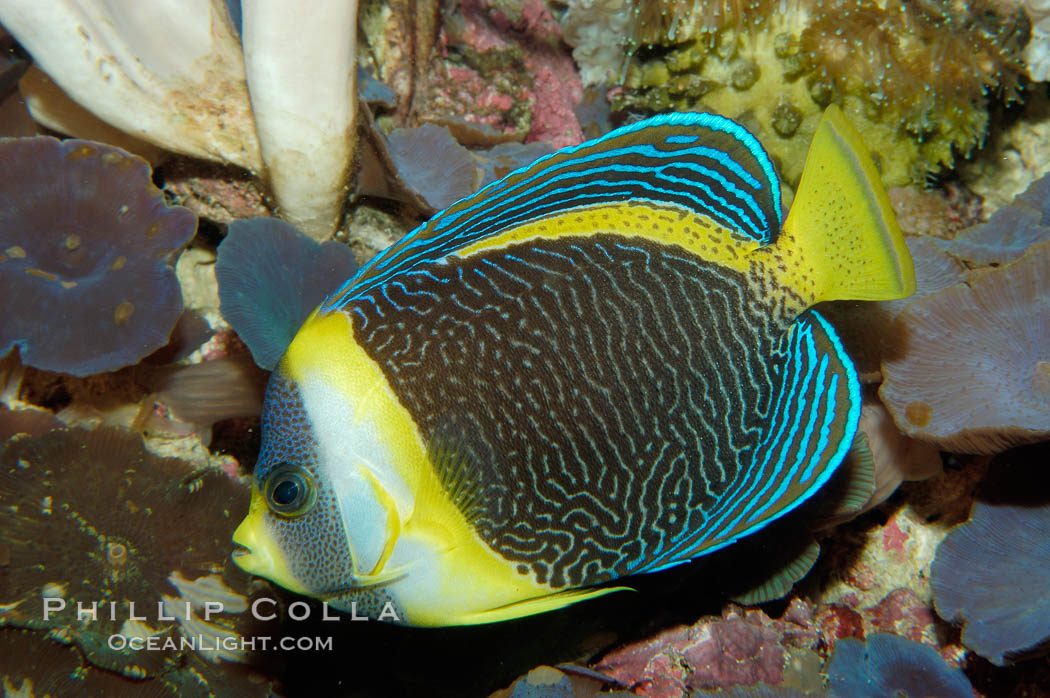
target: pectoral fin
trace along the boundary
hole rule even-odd
[[[355,575],[355,579],[364,586],[375,585],[389,580],[390,576],[400,576],[401,571],[386,575],[381,574],[389,558],[400,535],[401,530],[400,519],[396,505],[392,497],[368,468],[360,468],[366,482],[371,484],[376,500],[382,507],[386,515],[386,529],[384,546],[371,571],[365,575]]]

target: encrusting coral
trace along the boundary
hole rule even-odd
[[[148,163],[109,145],[77,140],[59,141],[50,137],[0,140],[0,294],[6,310],[0,320],[0,356],[19,345],[22,363],[39,368],[81,376],[109,371],[131,365],[165,344],[184,306],[173,266],[174,256],[196,232],[196,217],[185,208],[166,206],[159,190],[151,183]]]
[[[982,142],[988,121],[987,94],[994,92],[1011,99],[1017,86],[1026,22],[1019,10],[1007,17],[989,3],[954,3],[944,0],[920,3],[899,3],[882,0],[764,0],[700,2],[681,0],[638,0],[634,3],[573,0],[563,19],[565,35],[574,44],[583,75],[623,75],[612,83],[624,88],[614,99],[614,107],[649,112],[676,110],[714,111],[751,126],[777,161],[788,183],[797,183],[808,144],[825,105],[839,103],[863,136],[889,185],[924,182],[926,174],[951,164],[955,152],[965,154]],[[626,5],[632,12],[631,58],[626,71],[619,70],[617,52],[595,45],[595,40],[611,41],[604,26],[616,27]],[[593,61],[613,61],[605,67]]]
[[[0,453],[0,539],[6,564],[0,565],[0,625],[47,631],[76,647],[92,665],[139,679],[163,675],[176,669],[186,652],[175,645],[158,651],[126,653],[106,642],[113,634],[175,636],[177,626],[159,617],[157,603],[181,596],[170,575],[192,580],[223,573],[233,546],[230,540],[235,522],[247,511],[244,489],[218,469],[198,472],[182,460],[158,457],[146,451],[140,438],[119,428],[91,430],[56,430],[38,437],[15,437]],[[99,609],[94,619],[77,619],[78,604]],[[233,630],[237,629],[229,614],[211,619]],[[134,601],[145,621],[131,619],[128,604]],[[50,613],[42,613],[43,603],[49,603]]]

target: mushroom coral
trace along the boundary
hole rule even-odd
[[[941,698],[973,698],[973,691],[964,673],[959,668],[950,668],[934,648],[892,634],[877,633],[868,636],[866,642],[849,636],[838,641],[827,669],[830,685],[829,695],[836,698],[884,698],[888,696],[908,696],[915,698],[934,696]]]
[[[173,573],[190,580],[222,573],[232,551],[231,532],[248,508],[244,488],[218,470],[196,471],[184,461],[152,455],[137,436],[115,427],[91,431],[59,429],[38,437],[16,437],[0,453],[0,540],[5,562],[0,568],[0,625],[47,631],[78,648],[92,665],[137,678],[156,677],[179,665],[187,652],[177,646],[129,655],[107,644],[113,634],[177,637],[178,626],[157,614],[158,604],[182,594],[171,582]],[[96,618],[78,618],[78,604],[98,610]],[[51,598],[51,614],[42,613],[45,598]],[[134,615],[146,617],[144,623],[132,618],[130,603],[136,603]],[[225,616],[212,622],[234,625]]]
[[[232,222],[218,249],[215,272],[219,290],[220,312],[250,349],[257,364],[268,371],[273,369],[305,319],[326,297],[355,273],[357,266],[348,247],[337,242],[316,243],[285,222],[270,218],[257,218]]]
[[[0,695],[22,698],[46,698],[74,696],[119,696],[123,698],[214,698],[218,696],[256,696],[272,698],[274,694],[267,682],[240,667],[216,667],[193,655],[180,666],[172,666],[168,672],[155,679],[145,679],[122,675],[98,668],[85,661],[80,651],[57,637],[21,629],[0,627]]]
[[[0,293],[6,308],[0,320],[0,356],[18,344],[22,361],[33,367],[80,376],[115,370],[134,363],[165,344],[183,308],[181,292],[172,265],[173,256],[196,232],[196,218],[185,208],[168,206],[151,181],[148,163],[112,146],[77,140],[59,141],[49,136],[0,140]]]
[[[408,189],[417,193],[433,211],[444,209],[456,201],[473,193],[481,186],[481,173],[468,150],[455,141],[447,127],[427,123],[413,129],[394,129],[387,137],[387,147],[394,164],[397,175]]]
[[[953,452],[992,453],[1014,445],[1050,438],[1050,281],[1050,242],[1032,246],[1022,258],[1004,266],[970,272],[967,281],[932,294],[907,306],[895,321],[899,338],[896,352],[884,359],[880,397],[903,432]]]
[[[527,143],[499,142],[487,148],[467,148],[490,134],[480,125],[450,123],[456,126],[455,132],[446,124],[425,123],[416,128],[396,128],[386,135],[366,113],[366,137],[362,143],[362,150],[368,157],[363,157],[357,183],[357,194],[383,197],[411,204],[422,214],[429,215],[450,205],[514,170],[528,165],[554,150],[549,144],[538,142]]]
[[[240,42],[224,0],[148,0],[132,3],[114,3],[107,0],[11,0],[0,4],[0,22],[20,41],[41,68],[73,101],[114,127],[168,150],[243,166],[267,178],[282,214],[318,240],[330,236],[341,212],[353,154],[355,131],[356,0],[317,3],[305,12],[299,4],[273,0],[243,0]],[[35,116],[56,112],[66,118],[54,128],[76,123],[63,93],[31,91],[29,83],[24,88]]]
[[[63,426],[63,423],[50,412],[34,407],[12,410],[4,404],[0,404],[0,444],[5,442],[14,435],[21,434],[38,435]]]
[[[13,628],[0,628],[0,692],[5,696],[18,696],[22,698],[81,695],[126,695],[136,686],[130,680],[119,675],[85,666],[77,649],[32,632]],[[173,691],[157,691],[152,685],[157,698],[168,696],[175,698],[178,694]]]
[[[959,232],[953,239],[935,241],[938,246],[955,257],[975,265],[998,264],[1016,260],[1033,244],[1050,240],[1050,176],[1044,176],[1034,182],[1008,205],[996,210],[987,222],[971,226]]]
[[[1050,640],[1050,495],[1045,488],[1033,488],[1033,482],[1045,480],[1046,463],[1050,458],[1050,448],[1043,445],[1027,450],[1029,463],[997,463],[991,483],[984,483],[968,521],[952,529],[938,547],[932,568],[932,586],[936,610],[943,618],[964,624],[962,643],[998,666],[1005,665]],[[1008,456],[1013,461],[1026,453],[1023,449]]]

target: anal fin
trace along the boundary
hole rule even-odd
[[[470,614],[460,621],[464,624],[482,624],[498,622],[515,619],[556,610],[583,601],[600,597],[618,591],[635,591],[629,587],[620,586],[595,589],[574,589],[524,600],[504,606]]]

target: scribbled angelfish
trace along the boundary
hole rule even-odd
[[[486,623],[547,611],[610,591],[593,585],[678,564],[729,545],[799,506],[828,480],[852,442],[860,411],[858,377],[833,328],[809,306],[827,299],[900,299],[914,290],[912,264],[874,166],[854,129],[833,106],[817,129],[794,205],[782,225],[780,185],[769,158],[754,137],[731,120],[708,114],[673,114],[652,118],[543,158],[451,206],[381,254],[323,303],[301,328],[269,382],[250,513],[235,533],[238,565],[294,591],[375,615],[389,602],[403,623],[422,626]]]

